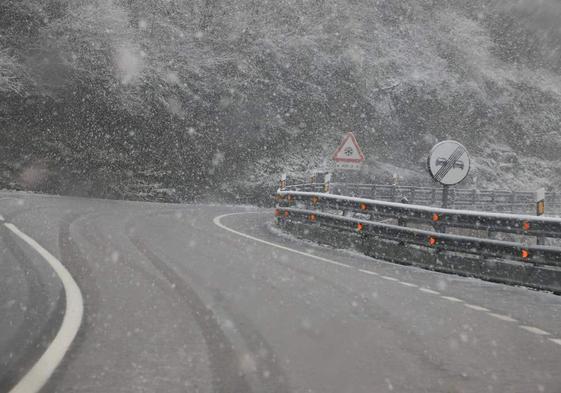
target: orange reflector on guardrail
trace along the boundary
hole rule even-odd
[[[522,249],[521,252],[521,256],[523,259],[527,259],[529,258],[529,254],[528,250],[524,249]]]
[[[309,221],[314,222],[318,221],[317,220],[317,216],[314,214],[309,214],[308,217]]]
[[[436,213],[435,212],[432,216],[432,221],[434,221],[435,222],[440,220],[440,216]]]
[[[363,231],[364,225],[362,223],[358,223],[356,228],[359,232]]]
[[[522,225],[523,229],[526,231],[530,230],[530,223],[528,221],[524,221]]]
[[[437,238],[432,236],[430,238],[429,236],[428,242],[430,246],[435,246],[437,242]]]
[[[364,211],[368,210],[368,206],[364,203],[360,203],[359,208],[360,206],[360,209]]]

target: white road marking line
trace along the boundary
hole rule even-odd
[[[464,301],[460,299],[454,297],[448,296],[441,296],[441,298],[446,300],[459,303],[463,303]]]
[[[412,287],[414,288],[419,287],[415,284],[410,283],[406,282],[400,281],[398,282],[403,285],[408,287]]]
[[[83,298],[80,289],[68,271],[58,259],[57,259],[33,239],[21,231],[14,225],[10,223],[3,224],[25,242],[46,260],[61,280],[64,288],[66,300],[66,309],[60,329],[53,340],[45,351],[34,365],[12,389],[9,393],[35,393],[39,392],[49,379],[61,362],[71,345],[81,325],[83,314]]]
[[[509,316],[495,313],[491,312],[488,312],[488,315],[501,320],[509,322],[517,322],[517,320]]]
[[[361,269],[357,269],[360,271],[364,273],[372,275],[379,276],[379,273],[377,273],[372,271]]]
[[[550,333],[541,329],[531,326],[519,325],[520,328],[537,335],[541,335],[543,336],[550,335]]]
[[[244,214],[253,213],[260,213],[258,212],[242,212],[238,213],[233,213],[225,214],[218,216],[213,219],[214,224],[223,229],[254,241],[262,243],[287,251],[312,258],[318,260],[338,266],[348,268],[352,268],[352,266],[338,262],[312,254],[304,252],[287,247],[261,239],[246,234],[227,227],[221,223],[221,219],[228,216]]]
[[[351,266],[312,254],[307,253],[254,237],[227,227],[221,223],[221,219],[228,216],[252,213],[260,213],[258,212],[241,212],[237,213],[231,213],[218,216],[213,219],[214,224],[223,229],[230,232],[249,239],[281,249],[318,260],[339,266],[349,268],[353,268]],[[463,300],[447,296],[440,296],[444,299],[455,302],[462,302],[467,307],[474,310],[487,312],[491,316],[507,321],[507,316],[492,313],[487,309],[483,307],[466,303]],[[414,284],[400,281],[398,279],[388,276],[384,276],[374,272],[362,269],[357,269],[360,271],[367,274],[377,275],[389,281],[395,281],[403,285],[410,287],[418,287]],[[549,333],[537,328],[528,326],[518,326],[521,328],[536,334],[543,335],[551,335]],[[426,288],[420,288],[421,291],[433,294],[438,294],[440,293]],[[549,339],[557,344],[561,345],[561,339],[555,339],[551,338]],[[15,393],[14,391],[9,393]]]
[[[490,312],[488,311],[491,311],[486,308],[479,306],[466,303],[464,305],[469,308],[474,310],[479,311]]]
[[[436,291],[432,290],[428,288],[420,288],[419,290],[425,293],[439,295],[440,293]]]

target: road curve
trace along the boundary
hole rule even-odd
[[[561,296],[436,273],[374,260],[357,254],[299,241],[280,233],[272,223],[272,213],[266,209],[205,205],[176,205],[43,196],[21,193],[0,194],[0,214],[60,261],[77,284],[83,296],[84,319],[66,357],[50,377],[42,392],[335,392],[561,392]],[[7,391],[21,380],[53,341],[63,322],[65,300],[61,284],[49,271],[45,261],[9,230],[0,231],[0,270],[6,280],[0,291],[0,309],[5,316],[0,323],[0,388]],[[17,348],[29,348],[18,354]]]

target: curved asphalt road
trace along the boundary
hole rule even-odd
[[[21,193],[4,193],[0,195],[0,214],[60,260],[80,287],[84,300],[84,319],[68,353],[42,391],[47,392],[212,392],[216,393],[301,392],[561,392],[561,296],[399,266],[292,239],[275,231],[270,210],[224,206],[155,204],[41,196]],[[4,225],[0,229],[0,392],[14,387],[50,345],[62,322],[66,301],[63,286],[46,261]]]

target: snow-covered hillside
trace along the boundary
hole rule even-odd
[[[561,4],[555,0],[532,1],[392,0],[237,1],[233,2],[165,0],[94,0],[89,2],[33,0],[9,0],[0,4],[0,182],[38,190],[128,198],[142,188],[173,190],[181,199],[219,193],[238,196],[249,183],[253,188],[275,183],[280,172],[299,173],[330,165],[328,160],[344,132],[354,131],[368,158],[369,177],[384,179],[396,172],[406,182],[421,184],[430,182],[424,167],[427,152],[436,141],[452,137],[464,143],[473,157],[473,169],[466,186],[531,190],[538,186],[558,189],[561,184],[561,70]]]

